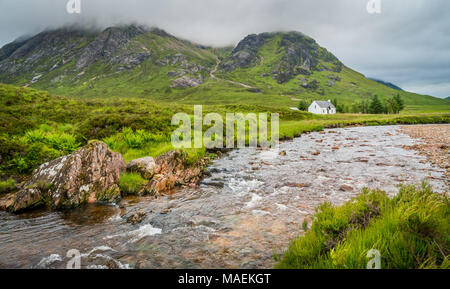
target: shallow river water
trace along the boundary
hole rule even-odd
[[[279,149],[286,152],[285,156],[255,149],[235,150],[215,162],[209,169],[211,175],[203,181],[198,189],[178,189],[170,195],[156,199],[149,197],[125,199],[123,206],[88,206],[66,212],[36,211],[17,216],[0,212],[0,268],[64,268],[71,258],[67,256],[68,250],[77,249],[81,254],[81,267],[86,268],[271,268],[274,264],[273,255],[282,253],[290,240],[302,233],[302,224],[305,217],[310,220],[315,208],[326,200],[339,204],[356,195],[363,187],[381,188],[391,194],[395,194],[399,183],[419,183],[426,179],[437,192],[449,191],[444,184],[443,170],[432,166],[414,151],[402,148],[416,142],[395,126],[380,127],[361,127],[327,130],[323,133],[312,133],[281,144]],[[126,222],[126,217],[135,212],[144,212],[148,215],[141,224],[132,225]]]

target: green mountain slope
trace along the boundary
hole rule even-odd
[[[297,32],[266,33],[246,36],[235,48],[207,48],[175,37],[161,30],[131,25],[97,31],[69,28],[43,32],[31,38],[13,42],[0,49],[0,82],[21,86],[28,86],[48,91],[55,94],[77,97],[137,97],[166,102],[213,104],[260,104],[281,107],[294,107],[302,99],[309,101],[336,99],[350,111],[359,102],[370,99],[375,94],[384,100],[396,94],[402,95],[409,111],[450,111],[449,102],[437,98],[396,90],[372,80],[344,65],[331,53],[317,44],[312,38]]]
[[[409,109],[413,110],[428,109],[432,110],[439,107],[445,110],[450,109],[442,100],[434,97],[421,95],[393,89],[370,79],[344,65],[325,49],[321,47],[309,37],[297,32],[288,32],[286,33],[266,33],[258,35],[250,35],[239,44],[223,61],[220,72],[222,78],[243,82],[249,85],[260,88],[264,94],[277,95],[283,95],[291,99],[319,100],[338,99],[340,103],[344,103],[350,106],[359,100],[368,100],[375,94],[384,99],[399,93],[404,99]]]
[[[215,57],[211,51],[198,47],[189,42],[178,39],[158,29],[148,29],[134,25],[122,27],[114,27],[98,32],[70,29],[66,29],[44,32],[15,47],[17,49],[0,63],[0,82],[29,86],[47,90],[53,93],[75,96],[93,97],[118,95],[141,96],[156,93],[169,93],[171,87],[197,86],[205,81],[216,62]]]

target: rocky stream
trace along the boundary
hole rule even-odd
[[[302,233],[302,224],[305,219],[311,221],[316,207],[325,201],[341,204],[357,194],[363,187],[380,188],[391,194],[395,194],[400,183],[418,184],[424,180],[428,181],[437,192],[449,192],[445,180],[445,170],[429,163],[426,157],[411,149],[405,148],[418,142],[396,126],[380,127],[354,127],[311,133],[281,144],[279,153],[250,148],[232,151],[214,162],[208,169],[210,174],[196,188],[178,188],[168,195],[157,198],[149,197],[127,197],[118,205],[88,205],[65,211],[34,210],[20,215],[0,212],[0,268],[65,268],[72,255],[67,253],[74,248],[81,253],[81,267],[86,268],[271,268],[274,264],[273,254],[281,254],[291,240]]]

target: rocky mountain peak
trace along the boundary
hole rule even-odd
[[[244,69],[250,69],[259,65],[269,65],[271,71],[272,77],[280,83],[287,82],[298,74],[308,75],[313,71],[317,71],[328,70],[338,72],[342,69],[342,63],[333,55],[323,48],[318,45],[315,40],[300,32],[293,31],[289,32],[278,32],[247,35],[236,47],[228,58],[223,61],[220,68],[228,72],[234,71],[239,68]],[[264,63],[264,56],[262,50],[265,47],[274,54],[281,56],[275,63]]]
[[[245,37],[242,41],[241,40],[233,51],[233,54],[237,53],[244,50],[254,52],[256,53],[259,48],[260,47],[264,45],[264,38],[260,33],[259,35],[255,34],[252,34]]]
[[[112,58],[113,55],[120,49],[126,45],[136,36],[146,33],[148,31],[143,26],[129,25],[130,26],[114,27],[109,27],[102,32],[90,43],[85,47],[77,61],[76,68],[79,70],[91,65],[101,59],[107,60]]]
[[[170,66],[169,72],[165,72],[169,88],[176,77],[185,77],[177,81],[172,87],[178,87],[188,83],[192,86],[199,86],[209,74],[209,70],[215,63],[215,57],[208,49],[195,45],[188,41],[179,39],[160,29],[132,24],[133,25],[114,26],[101,30],[97,28],[92,29],[71,27],[45,31],[29,38],[11,43],[0,49],[0,82],[30,86],[38,86],[45,89],[66,86],[79,86],[87,85],[91,88],[102,79],[115,76],[122,71],[131,71],[138,67],[148,73],[166,70]],[[141,66],[145,62],[145,67]]]

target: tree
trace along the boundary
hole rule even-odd
[[[369,113],[369,102],[363,99],[359,104],[358,106],[359,110],[359,112],[364,113],[364,114]]]
[[[398,94],[394,96],[394,100],[397,106],[396,108],[397,108],[396,112],[394,113],[400,113],[400,111],[404,110],[405,107],[403,99],[400,96],[400,94]]]
[[[332,103],[336,108],[336,110],[338,106],[338,102],[337,98],[335,98],[331,101]]]
[[[389,114],[391,113],[395,113],[396,109],[396,104],[393,98],[389,98],[386,102],[386,107],[388,115]]]
[[[340,113],[344,113],[345,109],[345,106],[344,105],[340,105],[338,102],[337,98],[335,98],[332,102],[332,103],[335,107],[336,108],[336,112]]]
[[[304,100],[300,100],[299,104],[298,105],[298,109],[301,111],[307,111],[309,107],[308,103]]]
[[[384,110],[383,104],[382,104],[377,95],[374,95],[371,100],[369,107],[369,113],[374,114],[382,114]]]
[[[386,101],[384,101],[383,104],[383,113],[385,114],[389,114],[390,108],[390,106],[388,102]]]
[[[398,114],[399,112],[403,110],[405,106],[404,103],[399,94],[398,94],[393,97],[388,99],[387,102],[388,113]]]

